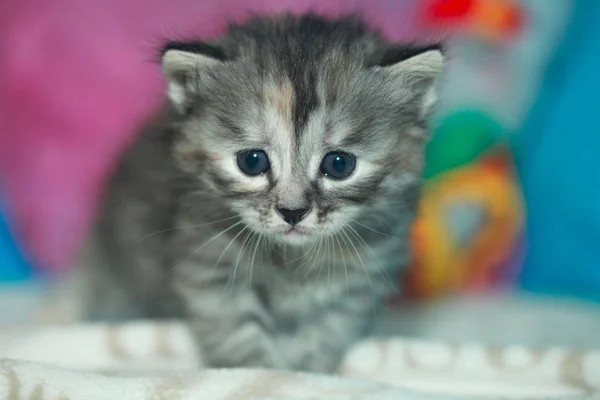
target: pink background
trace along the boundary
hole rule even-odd
[[[3,0],[0,4],[0,181],[4,201],[15,232],[29,258],[45,268],[60,269],[68,266],[90,222],[102,185],[116,157],[135,132],[135,127],[161,103],[163,82],[156,59],[157,50],[165,39],[197,37],[204,38],[218,34],[229,20],[241,20],[250,12],[306,11],[311,10],[332,14],[362,10],[370,21],[394,39],[414,39],[416,34],[410,10],[417,0],[325,0],[317,1],[273,0]]]

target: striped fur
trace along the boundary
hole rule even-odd
[[[326,371],[334,369],[347,346],[373,328],[373,316],[394,287],[395,276],[407,261],[407,231],[415,215],[425,139],[424,126],[435,100],[434,85],[444,59],[436,46],[421,48],[389,43],[355,17],[328,20],[314,15],[259,18],[231,27],[223,37],[213,43],[173,42],[165,46],[162,58],[172,105],[142,133],[123,160],[109,188],[97,228],[89,244],[87,258],[94,284],[88,290],[90,316],[99,319],[138,316],[152,317],[187,316],[206,359],[213,366],[259,366]],[[345,180],[333,181],[319,172],[321,161],[329,151],[343,151],[357,156],[356,171]],[[252,149],[265,150],[271,163],[270,172],[249,178],[236,165],[236,153]],[[311,210],[298,226],[304,235],[284,235],[288,228],[276,208],[306,208]]]

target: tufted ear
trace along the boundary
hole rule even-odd
[[[183,42],[169,42],[162,50],[161,62],[162,68],[168,82],[167,93],[169,98],[177,110],[184,113],[190,104],[190,98],[196,91],[198,80],[202,78],[202,75],[212,68],[214,68],[223,63],[226,59],[224,52],[220,48],[206,43],[200,42],[189,43]]]
[[[418,47],[396,46],[388,48],[376,64],[377,67],[388,72],[388,73],[397,78],[397,82],[400,90],[410,91],[412,95],[417,97],[420,102],[420,114],[422,118],[426,118],[431,112],[437,100],[436,91],[436,83],[444,67],[444,63],[445,59],[441,45],[429,45],[431,46]]]

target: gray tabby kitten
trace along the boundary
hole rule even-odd
[[[88,309],[90,319],[186,316],[206,364],[215,367],[253,366],[321,371],[333,371],[350,344],[374,327],[373,316],[394,289],[395,274],[407,263],[407,233],[416,211],[426,137],[425,122],[435,101],[434,84],[444,62],[438,46],[420,47],[392,44],[355,17],[330,20],[313,15],[255,18],[241,25],[232,25],[225,35],[212,43],[178,42],[165,45],[161,62],[168,81],[169,106],[142,134],[123,159],[108,190],[86,262],[91,268]]]

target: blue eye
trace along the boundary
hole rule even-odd
[[[249,176],[257,176],[261,174],[266,173],[270,168],[270,163],[267,155],[264,151],[260,150],[247,150],[249,151],[244,151],[237,154],[237,164],[241,171],[245,174]]]
[[[332,179],[339,180],[345,179],[349,177],[355,169],[356,163],[356,157],[350,154],[342,152],[333,152],[326,154],[321,163],[321,170],[323,174]]]

